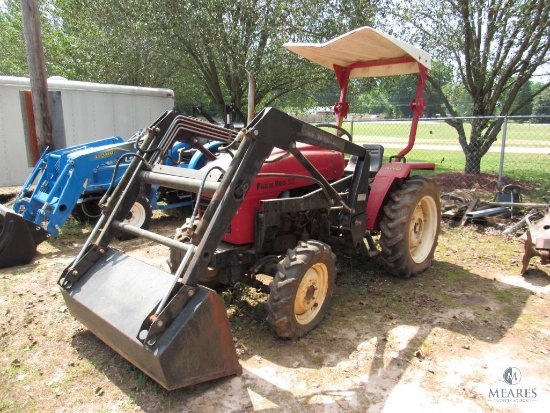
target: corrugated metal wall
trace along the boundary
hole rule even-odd
[[[126,139],[132,136],[138,129],[148,126],[166,110],[173,109],[174,99],[172,90],[101,84],[71,81],[51,77],[48,82],[56,149],[118,135]],[[31,171],[32,165],[27,117],[22,91],[30,90],[30,81],[26,78],[0,76],[0,187],[22,185]]]

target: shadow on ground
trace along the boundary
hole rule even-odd
[[[144,411],[180,412],[185,411],[238,411],[259,409],[264,412],[285,410],[304,412],[353,410],[358,407],[383,406],[412,362],[422,362],[432,350],[426,342],[435,328],[484,342],[497,344],[517,321],[531,294],[530,290],[479,276],[458,265],[436,261],[431,269],[412,279],[398,280],[385,276],[378,265],[367,264],[355,255],[344,255],[340,263],[341,271],[330,310],[325,320],[311,333],[295,342],[276,339],[266,326],[264,311],[258,300],[248,301],[242,293],[230,299],[230,306],[235,308],[230,317],[236,344],[244,369],[243,376],[222,379],[171,392],[166,391],[102,343],[87,330],[73,336],[72,344],[81,356],[88,360]],[[546,274],[530,273],[525,277],[528,282],[538,286],[548,285]]]

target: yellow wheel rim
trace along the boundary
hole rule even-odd
[[[420,201],[413,212],[409,229],[409,248],[413,261],[417,263],[421,263],[427,258],[430,253],[436,237],[438,216],[437,205],[431,196],[425,196]]]
[[[294,306],[296,320],[300,324],[305,325],[311,322],[317,315],[321,309],[326,297],[328,289],[328,270],[325,264],[321,263],[317,263],[309,268],[304,275],[297,289]]]

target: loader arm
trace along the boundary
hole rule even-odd
[[[126,142],[120,137],[116,136],[50,152],[45,151],[24,184],[14,203],[13,211],[6,207],[0,208],[0,267],[27,264],[36,253],[37,246],[50,236],[57,236],[79,202],[90,202],[97,203],[102,196],[119,182],[134,155],[142,145],[139,137],[135,137]],[[180,167],[197,167],[207,161],[217,159],[212,151],[217,150],[220,145],[226,145],[233,140],[237,132],[215,127],[211,128],[209,124],[190,118],[186,118],[174,111],[165,111],[150,127],[157,135],[165,138],[163,143],[150,152],[141,151],[139,155],[149,160],[158,159],[160,163]],[[188,200],[158,204],[163,193],[159,186],[153,186],[147,196],[153,209],[166,209],[190,204]],[[196,150],[192,157],[178,150],[186,151],[192,149]],[[140,191],[134,191],[134,202]],[[126,217],[133,204],[126,209]],[[212,140],[217,142],[205,143]],[[175,194],[172,199],[179,196]]]
[[[301,121],[273,108],[266,108],[259,113],[247,128],[243,141],[240,146],[208,206],[195,233],[194,242],[198,247],[183,278],[183,284],[196,285],[202,274],[206,271],[208,264],[223,236],[229,223],[238,210],[243,200],[265,161],[275,148],[286,150],[296,156],[310,174],[320,182],[323,188],[330,195],[329,204],[333,206],[340,204],[348,215],[355,216],[347,219],[351,222],[357,216],[365,213],[365,204],[358,205],[358,202],[365,202],[368,196],[367,175],[363,168],[357,168],[357,176],[352,179],[357,184],[354,188],[350,208],[337,191],[300,153],[296,144],[300,142],[335,151],[357,155],[360,164],[364,164],[367,153],[365,148]]]

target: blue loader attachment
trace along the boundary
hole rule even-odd
[[[37,163],[15,200],[12,210],[2,205],[0,209],[0,268],[25,264],[31,261],[39,244],[51,236],[57,236],[60,229],[69,217],[90,180],[100,171],[111,175],[107,178],[110,182],[115,166],[107,163],[133,150],[134,143],[125,141],[119,137],[113,137],[51,152],[45,151]],[[126,168],[120,168],[118,180]]]
[[[133,151],[133,142],[125,142],[119,137],[113,137],[84,145],[55,151],[43,156],[44,160],[37,164],[33,172],[16,198],[13,209],[25,219],[45,228],[51,236],[57,236],[61,227],[67,220],[81,195],[85,191],[88,181],[93,180],[101,168],[110,175],[107,187],[113,173],[114,165],[107,165],[108,161],[116,160],[122,156]],[[32,185],[37,176],[36,188],[32,191]],[[30,192],[33,194],[29,197],[24,196]],[[125,172],[122,167],[118,174]]]
[[[51,236],[58,236],[60,229],[72,215],[79,219],[97,220],[101,214],[101,204],[106,202],[106,196],[119,182],[138,151],[140,136],[137,134],[128,141],[116,136],[50,152],[45,151],[35,166],[16,198],[12,209],[1,205],[0,210],[0,268],[28,264],[36,253],[37,246]],[[154,184],[142,187],[140,195],[126,216],[124,222],[147,230],[154,210],[163,210],[190,205],[192,201],[190,193],[171,189]],[[191,147],[190,143],[179,141],[167,149],[165,165],[181,168],[200,169],[210,160],[205,152],[211,157],[227,142],[215,141],[201,144],[202,151]],[[116,231],[115,236],[122,240],[132,238],[128,234]]]

